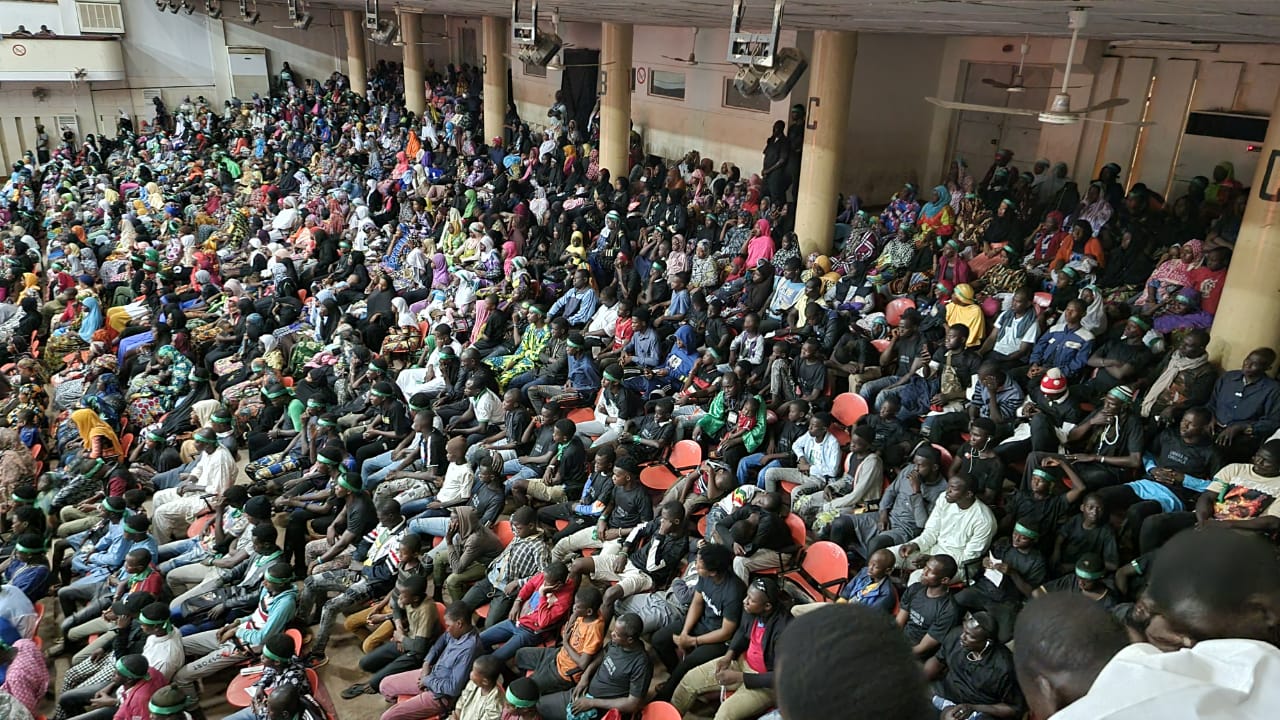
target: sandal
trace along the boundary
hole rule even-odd
[[[370,692],[373,689],[366,683],[355,683],[342,691],[341,696],[343,699],[350,700]]]

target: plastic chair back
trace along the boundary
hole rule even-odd
[[[847,392],[836,396],[833,401],[832,414],[836,421],[847,428],[851,428],[863,417],[868,414],[869,408],[865,399],[857,393]]]
[[[702,462],[702,448],[698,443],[692,440],[682,440],[675,444],[667,462],[678,472],[686,472],[699,466]]]
[[[789,513],[785,518],[785,522],[791,533],[791,536],[796,546],[802,549],[805,545],[806,539],[806,528],[803,519],[798,515],[794,513]]]
[[[681,720],[681,714],[679,710],[669,703],[660,701],[655,701],[649,703],[643,710],[640,716],[641,720]]]
[[[940,470],[943,474],[947,473],[953,461],[953,457],[949,450],[940,444],[932,444],[932,447],[936,449],[941,456],[941,461]]]
[[[886,322],[893,327],[898,327],[902,313],[909,308],[915,308],[916,304],[914,300],[908,297],[898,298],[888,303],[885,310]]]
[[[495,533],[501,542],[504,548],[510,544],[514,537],[510,522],[506,519],[495,524]]]

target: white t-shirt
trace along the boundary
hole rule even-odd
[[[474,475],[469,463],[450,463],[446,471],[444,479],[439,492],[436,497],[437,501],[446,504],[470,497],[472,487],[474,483]]]
[[[1141,643],[1125,647],[1103,668],[1087,695],[1052,716],[1051,720],[1127,720],[1141,718],[1167,720],[1272,720],[1280,714],[1280,649],[1256,640],[1224,639],[1201,642],[1191,648],[1165,654],[1151,644]]]
[[[1031,320],[1023,333],[1018,333],[1020,319],[1014,316],[1013,311],[1006,311],[999,314],[996,318],[994,332],[998,335],[993,350],[1003,355],[1010,355],[1021,349],[1021,344],[1025,342],[1034,345],[1039,335],[1039,328],[1034,316],[1034,310],[1027,310],[1031,315]]]
[[[501,399],[491,389],[486,389],[480,394],[470,399],[471,404],[475,414],[475,419],[477,423],[489,422],[491,425],[501,423],[505,418],[505,413],[503,409]]]

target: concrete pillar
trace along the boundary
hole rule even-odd
[[[604,91],[601,95],[600,130],[600,166],[610,171],[612,177],[625,177],[629,171],[628,165],[631,113],[631,92],[629,78],[632,65],[633,27],[628,24],[602,23],[602,45],[600,73]]]
[[[508,22],[506,18],[485,15],[482,19],[483,86],[484,141],[489,144],[495,136],[505,138],[503,126],[507,107],[508,89],[508,61],[506,54],[509,45]]]
[[[1253,349],[1261,347],[1280,349],[1280,274],[1276,270],[1280,257],[1280,122],[1272,122],[1268,130],[1253,181],[1249,186],[1251,192],[1231,260],[1223,291],[1211,331],[1210,355],[1226,370],[1238,369],[1246,355]],[[1271,116],[1280,119],[1280,93]]]
[[[362,14],[354,10],[344,10],[343,14],[347,51],[348,74],[351,88],[354,93],[363,97],[367,92],[367,77],[366,44],[363,23],[364,19]]]
[[[408,110],[420,116],[424,113],[426,106],[424,63],[421,43],[421,14],[401,11],[398,15],[401,38],[404,44],[403,49],[405,104]]]
[[[837,200],[842,168],[845,164],[845,145],[851,90],[851,81],[857,48],[857,37],[855,33],[816,30],[812,58],[808,72],[810,93],[806,104],[807,110],[800,179],[796,208],[795,232],[798,236],[802,258],[813,252],[828,254],[832,249]]]

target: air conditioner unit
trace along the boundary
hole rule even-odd
[[[123,19],[121,7],[118,3],[98,2],[76,2],[77,20],[82,33],[124,33]]]

